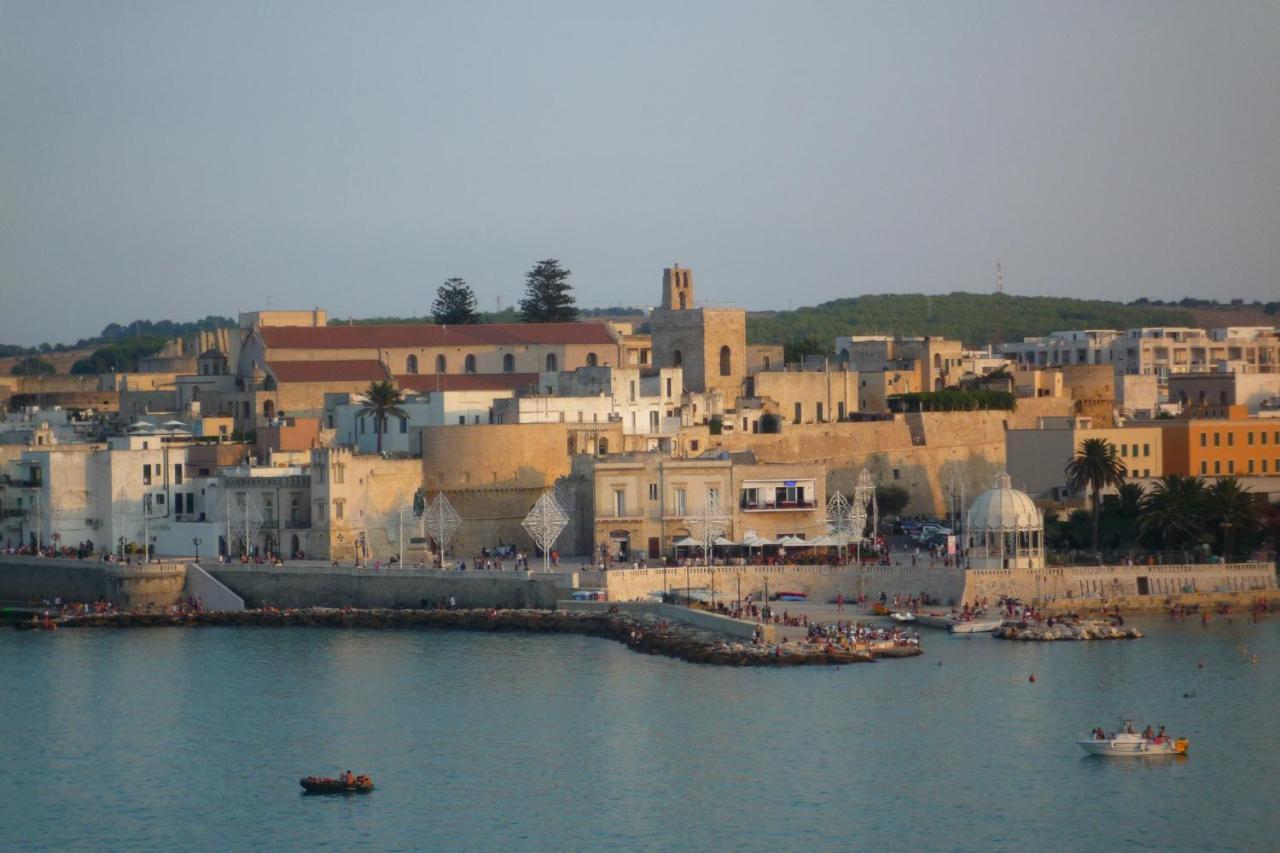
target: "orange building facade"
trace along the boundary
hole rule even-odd
[[[1257,476],[1280,475],[1280,418],[1250,418],[1246,406],[1227,406],[1198,410],[1191,417],[1156,422],[1164,431],[1164,473],[1198,476]]]

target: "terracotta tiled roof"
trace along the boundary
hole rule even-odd
[[[361,359],[357,360],[329,360],[275,361],[267,363],[267,368],[279,383],[306,382],[358,382],[390,379],[389,374],[384,365],[375,359]]]
[[[605,345],[614,344],[615,340],[608,326],[602,323],[559,323],[537,324],[507,323],[448,326],[444,327],[432,324],[305,327],[263,326],[258,331],[267,348],[294,349],[338,349],[461,346],[495,346],[593,344]]]
[[[501,374],[439,374],[417,374],[396,376],[395,381],[404,391],[421,393],[438,390],[445,391],[509,390],[522,391],[538,385],[538,373],[503,373]]]

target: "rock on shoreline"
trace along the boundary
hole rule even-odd
[[[1124,639],[1137,639],[1145,636],[1136,627],[1116,626],[1106,622],[1094,621],[1076,624],[1059,623],[1052,626],[1020,624],[1004,626],[994,632],[994,636],[1000,639],[1041,642],[1066,640],[1071,641]]]
[[[542,610],[496,610],[476,609],[442,610],[308,608],[293,610],[249,610],[237,612],[194,612],[182,614],[121,613],[65,617],[55,621],[60,628],[211,627],[215,626],[454,630],[579,634],[623,642],[637,652],[663,655],[694,663],[736,666],[774,666],[839,665],[872,661],[881,657],[906,657],[921,654],[918,646],[873,652],[847,650],[812,644],[755,645],[649,616],[633,616],[617,613],[589,614]],[[20,630],[40,627],[29,623],[18,623]]]

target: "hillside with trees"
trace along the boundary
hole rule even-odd
[[[1053,331],[1084,328],[1123,328],[1163,325],[1193,325],[1195,319],[1190,310],[1176,306],[1113,302],[1055,297],[1036,297],[956,292],[944,295],[902,294],[870,295],[840,299],[791,311],[752,313],[748,319],[748,342],[793,344],[813,339],[829,350],[837,336],[854,334],[935,335],[961,339],[966,345],[981,346],[1019,340],[1024,337],[1043,335]]]

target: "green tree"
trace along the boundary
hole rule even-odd
[[[463,278],[448,278],[439,288],[431,309],[435,323],[443,325],[455,325],[474,324],[479,322],[477,303],[473,292]]]
[[[784,361],[788,363],[802,363],[808,355],[827,355],[830,351],[830,346],[817,336],[811,335],[810,336],[798,337],[793,338],[784,344]]]
[[[1142,501],[1144,493],[1142,487],[1135,483],[1125,483],[1119,485],[1115,513],[1122,518],[1136,518],[1140,515]]]
[[[562,268],[557,259],[546,259],[537,263],[525,276],[526,294],[519,304],[522,321],[529,323],[575,322],[578,318],[578,311],[569,281],[570,271]]]
[[[157,336],[125,338],[97,349],[87,358],[78,360],[73,364],[70,373],[78,375],[91,375],[113,372],[120,373],[137,371],[140,359],[153,355],[165,345],[167,339]]]
[[[1252,493],[1233,476],[1221,478],[1206,490],[1204,496],[1204,509],[1207,523],[1220,531],[1221,554],[1225,557],[1230,557],[1236,531],[1252,531],[1260,522],[1259,510]]]
[[[876,504],[880,514],[884,516],[893,516],[900,515],[906,508],[910,500],[910,492],[902,486],[890,484],[876,486],[875,490]]]
[[[1143,499],[1139,527],[1142,535],[1159,548],[1169,550],[1180,550],[1194,545],[1202,533],[1205,494],[1204,481],[1197,477],[1174,474],[1169,474],[1157,481]]]
[[[1080,448],[1068,463],[1065,469],[1068,485],[1075,491],[1089,490],[1091,494],[1092,520],[1092,549],[1096,552],[1099,548],[1099,527],[1101,512],[1101,489],[1108,486],[1121,486],[1124,482],[1125,466],[1118,456],[1115,446],[1104,439],[1093,438],[1083,441]]]
[[[11,369],[11,374],[17,376],[24,376],[47,375],[56,373],[56,367],[46,360],[33,356],[29,356],[15,363]]]
[[[371,382],[360,401],[361,407],[358,412],[359,416],[372,415],[374,423],[377,453],[382,454],[382,437],[390,417],[408,417],[402,406],[405,401],[402,393],[391,381],[384,380]]]

